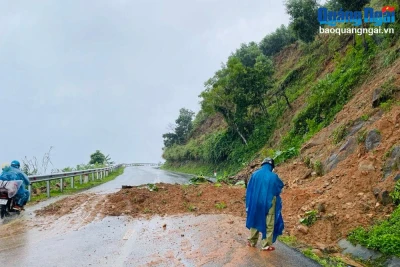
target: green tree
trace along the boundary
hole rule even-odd
[[[248,43],[250,44],[241,44],[240,48],[236,50],[236,52],[232,54],[232,56],[238,58],[244,66],[249,67],[254,67],[257,57],[261,55],[262,53],[257,43],[253,42]]]
[[[181,110],[180,108],[180,113],[178,119],[174,122],[176,122],[175,135],[176,133],[177,137],[178,144],[184,144],[186,141],[193,128],[193,118],[195,114],[194,112],[188,109],[182,108]]]
[[[281,51],[284,47],[291,44],[295,42],[296,40],[295,36],[291,29],[290,29],[284,25],[281,25],[281,27],[277,29],[274,33],[269,34],[263,38],[259,45],[260,48],[264,55],[268,56],[272,56],[276,54]]]
[[[342,10],[358,11],[362,10],[365,5],[371,2],[369,1],[371,0],[337,0],[337,1],[341,6],[344,9]],[[368,46],[365,39],[365,34],[364,32],[362,36],[363,38],[363,44],[365,49],[368,50]],[[353,45],[356,45],[356,35],[354,32],[353,37]]]
[[[222,66],[220,70],[216,72],[214,76],[205,83],[206,90],[199,96],[203,99],[201,103],[203,111],[211,114],[217,112],[223,116],[228,125],[230,130],[236,133],[242,139],[243,143],[247,144],[247,139],[254,129],[255,122],[260,116],[267,115],[267,107],[264,100],[268,90],[272,88],[273,84],[272,76],[274,72],[272,61],[262,53],[258,47],[258,52],[254,51],[255,46],[251,45],[250,53],[244,53],[249,51],[247,46],[242,46],[240,53],[236,52],[235,55],[240,55],[242,58],[238,56],[233,56],[229,57],[227,64]],[[253,63],[253,58],[256,54],[257,56]]]
[[[285,3],[287,12],[291,18],[291,26],[296,35],[298,39],[308,43],[314,41],[315,36],[318,32],[320,24],[317,18],[317,14],[319,6],[318,2],[315,0],[289,0]]]
[[[365,5],[370,3],[370,0],[337,0],[338,4],[340,4],[343,9],[345,10],[354,11],[358,11],[362,10]]]
[[[182,108],[181,110],[180,108],[180,113],[176,121],[175,120],[176,125],[174,128],[172,134],[171,132],[163,134],[164,144],[165,148],[171,147],[175,144],[184,144],[189,136],[193,128],[193,118],[195,114],[194,112],[188,109]]]
[[[104,164],[106,160],[106,158],[104,154],[99,151],[101,150],[96,150],[96,152],[90,155],[91,160],[90,160],[89,164]]]
[[[323,5],[329,10],[337,11],[340,10],[342,7],[342,5],[339,0],[329,0]]]

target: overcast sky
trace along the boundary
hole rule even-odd
[[[50,146],[54,147],[51,157],[55,169],[89,162],[90,156],[97,148],[117,162],[157,162],[162,160],[162,134],[166,132],[168,124],[175,121],[181,107],[199,111],[199,94],[204,89],[203,84],[241,43],[259,40],[282,24],[287,24],[289,19],[285,12],[283,1],[261,0],[244,1],[228,0],[75,0],[18,1],[0,0],[0,113],[2,120],[0,131],[2,143],[0,147],[0,163],[34,156],[41,158]]]

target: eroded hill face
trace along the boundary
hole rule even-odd
[[[359,226],[367,226],[379,219],[387,218],[394,208],[389,196],[400,173],[400,106],[395,104],[385,110],[372,105],[373,95],[387,80],[391,79],[394,86],[400,87],[400,62],[398,59],[391,67],[378,72],[355,91],[355,95],[343,109],[337,115],[332,123],[314,136],[302,147],[300,156],[276,168],[276,172],[286,182],[286,187],[282,195],[284,202],[283,210],[287,234],[295,235],[298,239],[319,247],[334,246],[340,239],[345,238],[349,231]],[[317,210],[319,218],[315,224],[307,228],[299,225],[299,220],[306,211]],[[238,175],[242,178],[248,176],[257,168],[259,161],[255,161]],[[320,162],[323,169],[324,175],[318,176],[312,167],[316,162]],[[398,93],[394,99],[400,100]]]

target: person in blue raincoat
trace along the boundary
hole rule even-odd
[[[284,186],[284,184],[278,176],[278,175],[272,172],[274,168],[274,161],[270,157],[263,160],[260,169],[256,171],[252,174],[246,190],[246,209],[247,215],[246,222],[246,226],[250,231],[250,236],[248,239],[248,246],[255,247],[258,241],[260,231],[262,234],[262,246],[261,250],[268,251],[276,250],[272,245],[276,240],[278,236],[282,234],[284,227],[283,217],[281,213],[282,205],[280,194]]]
[[[0,176],[0,180],[4,180],[8,181],[15,180],[20,180],[24,183],[20,186],[16,195],[15,194],[16,204],[13,209],[21,210],[26,203],[29,199],[30,195],[29,191],[25,189],[25,186],[27,186],[30,184],[29,179],[20,169],[20,163],[15,160],[11,162],[11,166],[3,168],[3,172]]]

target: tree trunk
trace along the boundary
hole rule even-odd
[[[235,127],[237,132],[244,142],[247,147],[247,141],[240,131],[236,123],[234,123]]]
[[[287,104],[291,111],[293,109],[290,103],[286,94],[284,90],[283,89],[283,93],[282,94],[285,99]]]

